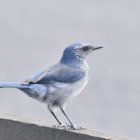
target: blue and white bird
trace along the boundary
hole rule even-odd
[[[47,70],[44,70],[40,72],[33,75],[22,83],[10,82],[0,82],[0,88],[16,88],[22,91],[27,94],[27,95],[40,101],[43,103],[46,103],[49,110],[59,124],[59,125],[63,125],[62,124],[55,114],[55,108],[57,108],[61,110],[64,115],[67,119],[70,125],[68,126],[72,129],[76,129],[75,127],[69,118],[66,114],[64,110],[66,105],[69,100],[71,100],[81,92],[84,88],[88,82],[88,66],[85,60],[85,59],[89,54],[95,50],[102,48],[103,47],[95,47],[91,45],[87,44],[78,43],[68,46],[64,51],[61,60],[55,65]]]

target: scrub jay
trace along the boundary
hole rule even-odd
[[[67,115],[64,110],[65,108],[66,103],[70,100],[71,100],[76,96],[83,90],[86,85],[88,81],[88,66],[85,60],[86,56],[95,50],[102,48],[103,47],[95,47],[91,45],[87,44],[77,43],[69,46],[64,50],[61,60],[57,64],[50,68],[46,70],[41,71],[33,75],[22,83],[12,82],[0,82],[0,88],[16,88],[22,91],[28,95],[29,96],[42,102],[47,104],[48,109],[54,117],[59,124],[59,125],[63,125],[62,124],[55,114],[54,112],[55,108],[59,108],[62,112],[68,121],[69,123],[69,128],[73,129],[77,129],[76,128],[71,121]]]

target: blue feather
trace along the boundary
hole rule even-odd
[[[79,43],[75,44],[74,44],[66,48],[63,53],[62,57],[60,61],[60,63],[73,67],[77,67],[81,65],[82,63],[83,65],[83,60],[79,59],[76,55],[75,53],[77,48],[80,48],[81,46],[81,44]]]
[[[16,88],[23,89],[21,88],[25,89],[23,88],[29,88],[29,85],[23,85],[17,82],[0,82],[0,88]]]
[[[82,71],[76,71],[78,72],[73,72],[63,73],[56,75],[47,75],[37,82],[37,84],[47,84],[53,82],[57,82],[68,83],[72,83],[77,81],[81,79],[85,76],[85,73]]]

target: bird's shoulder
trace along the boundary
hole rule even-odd
[[[55,65],[54,66],[49,68],[49,69],[41,71],[36,74],[35,74],[26,80],[25,81],[24,83],[28,84],[33,83],[47,84],[47,83],[56,81],[57,82],[62,82],[69,83],[77,81],[81,79],[85,76],[85,72],[86,73],[84,69],[80,68],[76,68],[70,67],[66,65],[59,63]]]

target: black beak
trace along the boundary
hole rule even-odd
[[[103,48],[103,46],[96,46],[98,47],[93,47],[93,50],[97,50]]]

